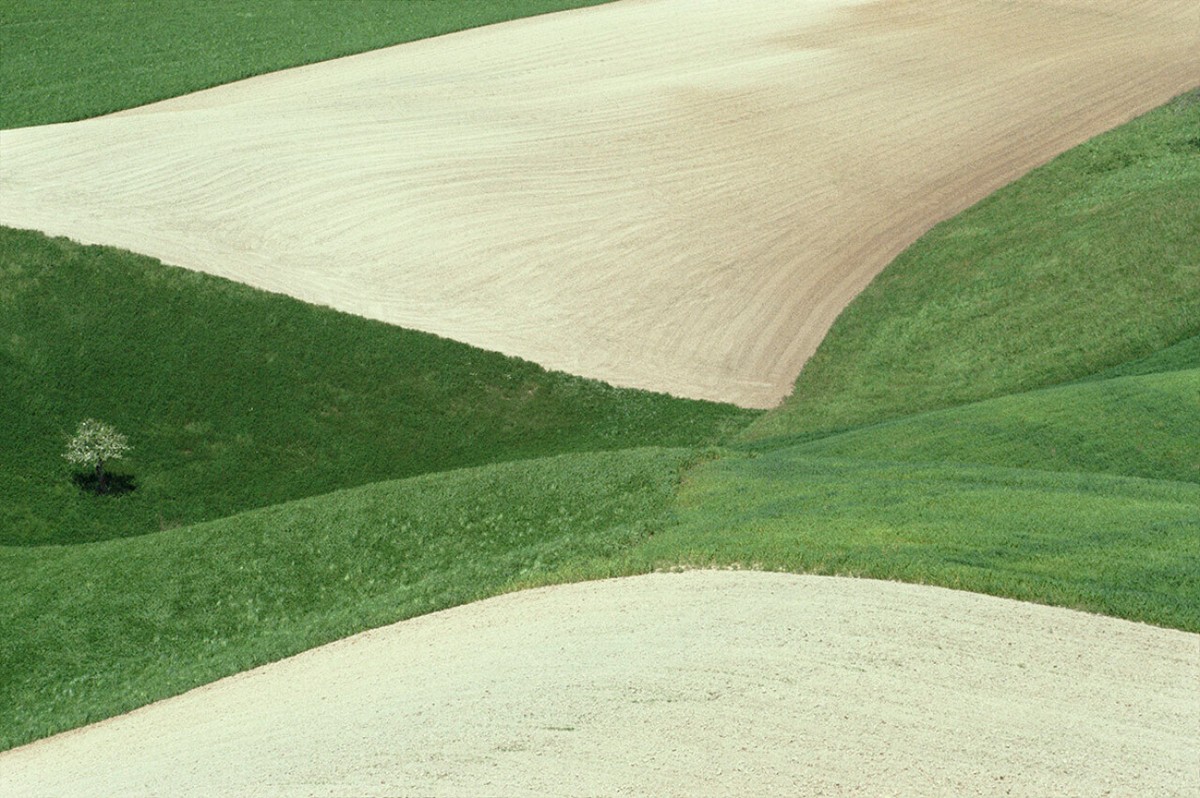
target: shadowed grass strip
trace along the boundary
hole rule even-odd
[[[1088,472],[1194,482],[1200,482],[1200,450],[1197,424],[1200,417],[1200,368],[1082,383],[994,399],[949,410],[931,412],[818,440],[801,447],[809,455],[931,463],[985,464],[1045,470]]]
[[[532,363],[304,303],[117,250],[83,246],[29,232],[0,229],[0,384],[6,388],[0,407],[0,470],[7,478],[0,508],[0,544],[66,543],[142,534],[365,483],[479,464],[568,452],[655,445],[686,446],[708,443],[744,426],[757,412],[611,386],[546,370]],[[129,492],[98,498],[78,488],[61,453],[80,419],[99,418],[127,435],[134,451],[113,466],[114,479],[132,479]]]

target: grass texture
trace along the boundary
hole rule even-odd
[[[679,500],[679,521],[626,555],[625,567],[631,570],[679,567],[738,567],[886,579],[936,585],[1085,610],[1200,633],[1200,488],[1197,484],[999,467],[899,463],[811,456],[801,447],[739,458],[725,458],[690,472]]]
[[[571,455],[414,477],[269,507],[208,523],[132,539],[59,547],[0,547],[0,704],[14,709],[0,725],[0,749],[100,719],[355,632],[517,588],[686,567],[736,567],[894,579],[977,591],[1200,632],[1200,484],[1005,467],[886,462],[812,454],[802,446],[760,453],[654,449]]]
[[[0,675],[0,750],[105,717],[360,630],[524,586],[691,566],[751,567],[924,582],[1099,612],[1200,632],[1200,507],[1195,420],[1200,414],[1200,97],[1192,94],[1055,160],[922,238],[843,313],[783,408],[768,415],[617,390],[434,338],[327,311],[121,253],[17,231],[0,231],[1,471],[8,479],[0,511]],[[584,2],[241,2],[221,4],[9,2],[0,12],[0,124],[10,126],[93,115],[271,69],[466,26],[466,15],[534,13]],[[70,430],[87,414],[127,431],[136,450],[122,468],[138,489],[99,500],[80,494],[59,454]],[[757,418],[736,450],[703,449]]]
[[[383,483],[270,507],[207,523],[137,538],[61,547],[0,547],[0,750],[129,710],[149,702],[368,628],[490,596],[539,579],[569,563],[607,560],[656,532],[669,510],[681,468],[694,456],[687,450],[648,450],[569,455],[451,472]]]
[[[999,465],[1031,469],[1133,476],[1200,483],[1200,429],[1200,367],[1190,369],[1088,382],[998,398],[949,410],[926,413],[821,439],[803,446],[802,451],[815,456],[871,458],[885,456],[889,461],[973,465]]]
[[[71,121],[133,107],[268,72],[522,17],[599,4],[610,0],[398,0],[244,0],[194,3],[168,0],[6,0],[0,7],[0,129]]]
[[[143,537],[61,547],[0,547],[0,705],[12,708],[0,725],[0,750],[106,717],[355,632],[517,588],[686,567],[742,567],[911,581],[1047,603],[1200,632],[1200,486],[1188,483],[1002,467],[898,463],[812,455],[800,446],[765,453],[700,457],[694,450],[656,449],[569,455],[429,475],[357,488]]]
[[[1075,380],[1150,354],[1200,334],[1200,166],[1200,94],[1199,90],[1069,151],[925,235],[890,265],[848,306],[798,378],[791,398],[748,429],[746,439],[825,434],[861,425]]]
[[[561,453],[658,445],[692,447],[733,433],[757,412],[608,386],[451,341],[314,306],[113,249],[83,246],[29,232],[0,229],[0,384],[7,387],[0,417],[7,444],[0,448],[0,469],[7,481],[0,509],[0,544],[59,544],[144,534],[365,483],[481,464]],[[97,417],[126,434],[135,450],[112,466],[113,474],[133,480],[131,493],[96,497],[73,483],[74,468],[61,458],[67,439],[84,417]]]

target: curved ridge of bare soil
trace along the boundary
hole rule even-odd
[[[1200,786],[1200,636],[1099,616],[933,587],[867,580],[744,571],[695,571],[574,584],[515,593],[374,630],[192,691],[115,719],[0,754],[0,794],[17,796],[778,795],[1195,795]]]
[[[925,230],[1054,155],[1200,83],[1200,6],[1192,0],[1049,0],[1032,4],[979,0],[739,0],[628,0],[461,33],[269,75],[94,120],[0,132],[0,223],[131,249],[195,269],[620,384],[765,408],[779,402],[842,308],[897,254]]]

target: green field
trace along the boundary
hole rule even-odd
[[[692,566],[745,567],[866,576],[944,585],[1200,631],[1200,242],[1200,95],[1195,92],[1049,163],[920,239],[845,311],[781,408],[766,414],[612,388],[443,340],[313,307],[120,252],[0,229],[1,466],[9,481],[0,514],[0,750],[74,727],[370,627],[530,585]],[[379,14],[422,14],[409,39],[465,25],[462,3],[345,3],[345,27],[318,24],[327,4],[230,2],[219,8],[173,4],[77,4],[74,14],[46,2],[8,4],[0,18],[5,126],[77,118],[283,65],[385,43],[346,32],[379,35]],[[117,467],[137,485],[132,493],[99,497],[80,492],[60,455],[66,435],[84,414],[104,418],[128,433],[136,451]],[[151,7],[155,21],[129,51],[139,79],[77,65],[119,61],[130,19]],[[184,75],[191,32],[202,19],[223,72]],[[583,3],[471,3],[472,8],[514,16]],[[302,47],[290,49],[298,19],[313,26]]]
[[[716,442],[758,414],[730,406],[683,400],[546,371],[531,363],[303,303],[123,252],[0,227],[0,383],[14,388],[0,408],[0,428],[13,432],[12,444],[0,449],[0,467],[9,478],[6,503],[0,504],[0,544],[60,544],[146,534],[369,482],[529,457],[641,446],[692,446]],[[84,417],[98,417],[126,433],[135,449],[112,470],[133,479],[135,491],[98,500],[72,482],[73,468],[61,457],[67,439]]]

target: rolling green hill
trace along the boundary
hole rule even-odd
[[[124,252],[0,228],[0,384],[7,386],[0,422],[9,442],[0,449],[0,467],[9,479],[4,503],[0,503],[0,544],[59,544],[144,534],[374,481],[549,454],[655,445],[688,446],[710,443],[736,430],[757,414],[731,406],[684,400],[546,371],[532,363],[303,303]],[[111,469],[132,479],[135,491],[99,498],[78,488],[61,453],[79,421],[88,416],[106,421],[128,435],[134,450]]]
[[[911,417],[796,446],[745,452],[637,449],[508,463],[369,485],[140,538],[62,547],[0,547],[0,618],[4,618],[0,647],[0,701],[19,709],[0,731],[0,748],[103,717],[370,627],[522,587],[683,567],[746,567],[915,581],[1058,605],[1200,632],[1200,491],[1188,434],[1196,414],[1196,369],[1079,383]]]
[[[990,593],[1200,631],[1200,434],[1200,136],[1200,94],[1195,92],[1055,160],[919,240],[846,310],[782,407],[767,415],[612,388],[464,346],[309,306],[123,253],[12,230],[0,230],[0,470],[8,479],[0,520],[0,749],[96,720],[369,627],[530,585],[690,566],[755,567],[909,580]],[[423,15],[409,38],[464,26],[464,8],[514,15],[581,3],[345,2],[332,26],[326,4],[241,1],[219,5],[8,3],[0,13],[2,125],[85,116],[289,64],[398,41],[390,15]],[[80,493],[60,456],[64,437],[85,414],[106,419],[128,433],[136,449],[123,467],[138,489],[100,499]],[[748,425],[734,449],[711,447]]]

